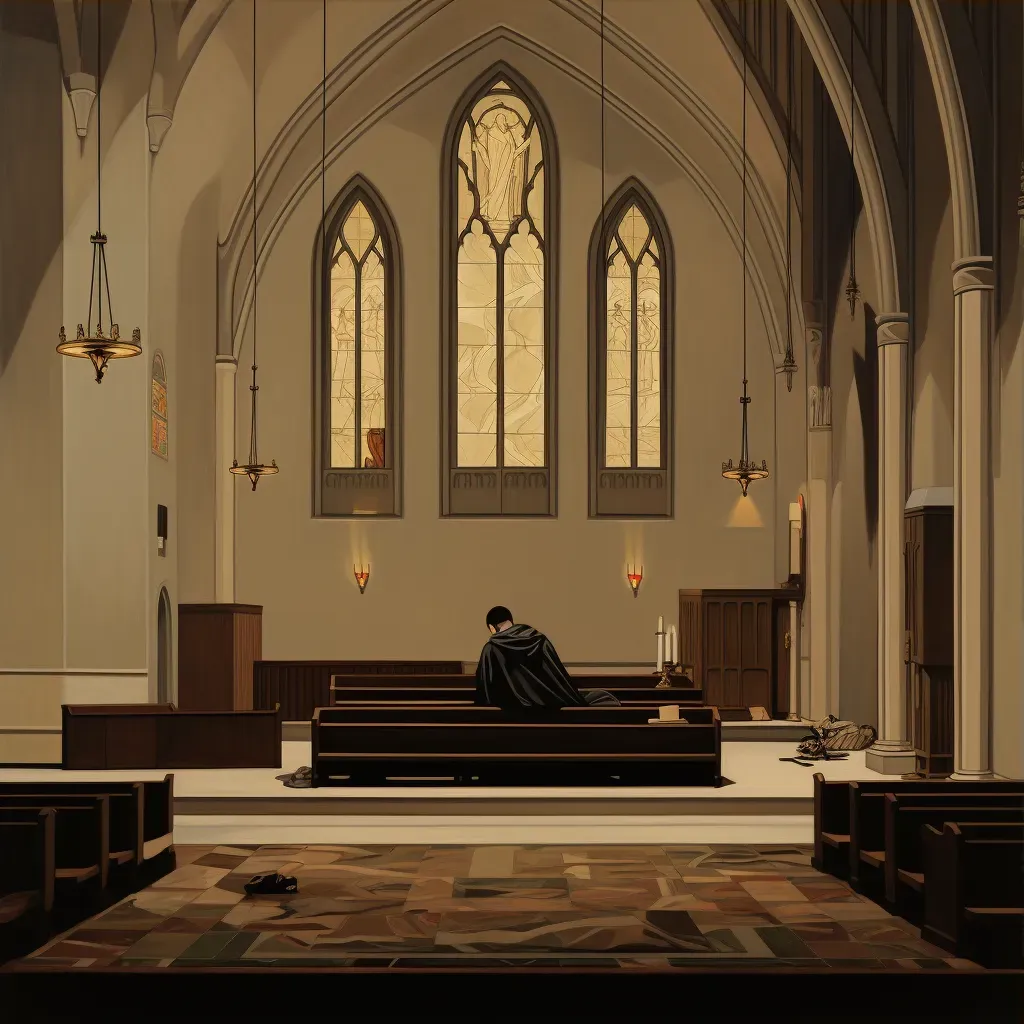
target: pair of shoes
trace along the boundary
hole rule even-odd
[[[297,882],[294,876],[284,876],[278,873],[255,875],[249,882],[245,884],[244,889],[247,895],[290,895],[298,893]]]

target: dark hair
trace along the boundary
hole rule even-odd
[[[488,611],[486,618],[486,623],[488,627],[493,626],[496,630],[499,625],[505,622],[513,622],[512,614],[508,608],[503,606],[495,606]]]

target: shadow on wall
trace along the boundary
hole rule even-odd
[[[53,4],[0,4],[0,61],[6,85],[0,93],[0,124],[6,144],[0,150],[0,264],[3,268],[3,283],[0,292],[0,314],[5,329],[0,332],[0,376],[6,369],[48,269],[60,256],[63,233],[62,126],[63,89]],[[59,323],[55,322],[52,341],[55,348]]]
[[[865,339],[864,356],[854,350],[852,354],[854,379],[856,385],[863,441],[863,452],[865,512],[869,544],[873,545],[877,534],[878,510],[878,365],[876,313],[870,304],[863,303]]]

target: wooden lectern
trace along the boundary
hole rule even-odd
[[[178,709],[192,711],[253,710],[253,665],[262,656],[262,606],[237,604],[181,604],[178,610]]]

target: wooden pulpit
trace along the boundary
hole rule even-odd
[[[262,606],[239,604],[180,604],[178,611],[178,706],[181,710],[200,711],[253,710],[253,666],[262,656]]]

